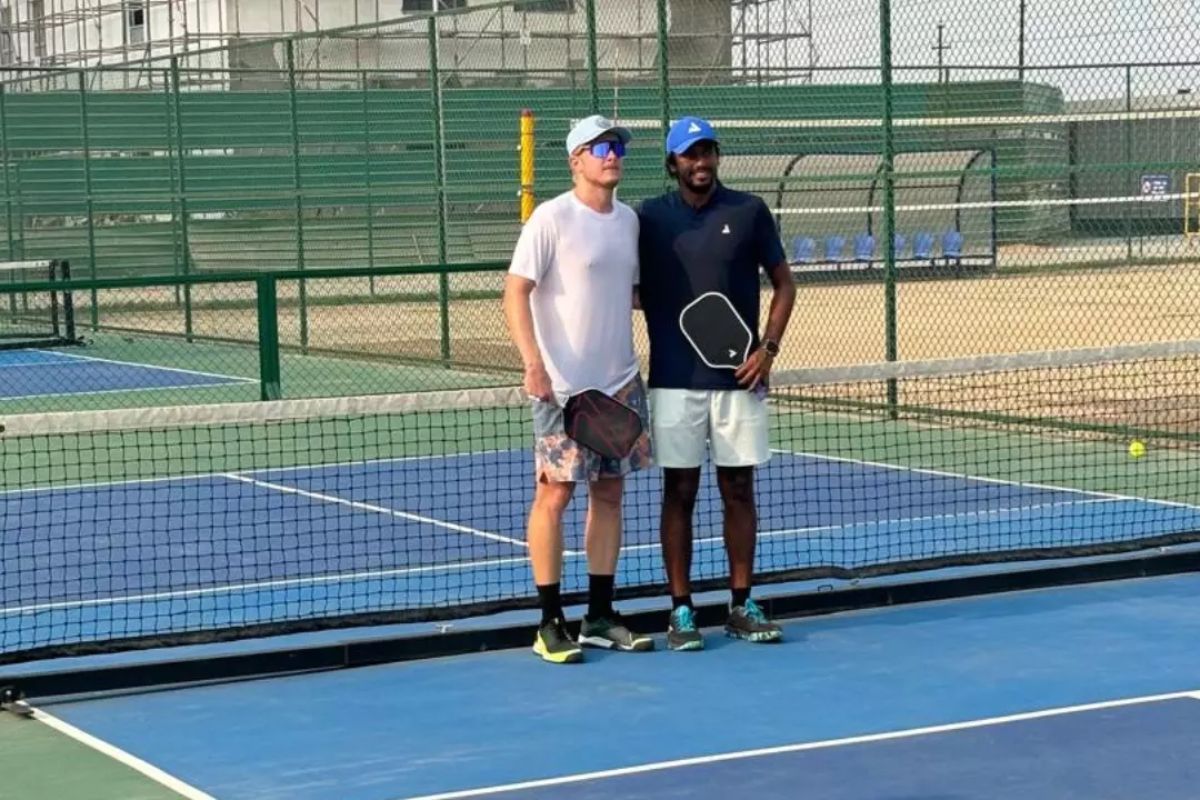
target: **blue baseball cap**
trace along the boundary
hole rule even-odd
[[[666,149],[669,154],[682,154],[697,142],[706,141],[719,142],[717,133],[708,121],[697,117],[685,116],[674,123],[669,130],[666,140]]]

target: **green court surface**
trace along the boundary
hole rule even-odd
[[[117,760],[40,722],[0,713],[0,768],[3,774],[0,797],[24,800],[178,800],[183,797]]]
[[[1126,441],[1115,434],[1095,435],[1054,430],[1022,431],[1013,426],[957,423],[944,427],[918,421],[896,421],[851,414],[800,413],[777,416],[773,430],[773,446],[786,444],[789,450],[860,463],[878,463],[939,473],[966,475],[992,481],[1051,485],[1087,492],[1109,493],[1186,504],[1200,504],[1200,454],[1193,448],[1164,441],[1151,446],[1144,458],[1131,458]]]

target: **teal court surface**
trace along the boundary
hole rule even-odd
[[[187,341],[181,338],[138,336],[102,332],[89,335],[85,346],[0,350],[0,413],[184,405],[200,403],[251,401],[259,399],[259,357],[255,348],[212,342]],[[288,397],[303,397],[485,386],[512,380],[503,374],[449,368],[436,363],[406,363],[387,359],[289,352],[280,356],[284,389]]]
[[[522,649],[99,698],[37,702],[35,719],[0,718],[0,750],[7,790],[20,798],[163,798],[399,800],[417,798],[834,798],[920,800],[1111,798],[1193,798],[1200,770],[1200,616],[1196,609],[1200,575],[1182,574],[873,609],[791,621],[783,644],[757,647],[707,631],[707,651],[687,654],[662,651],[639,655],[588,651],[587,663],[563,668],[544,664]]]

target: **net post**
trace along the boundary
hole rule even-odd
[[[444,266],[447,262],[447,220],[445,176],[444,127],[439,61],[438,19],[436,15],[428,18],[427,26],[433,118],[434,153],[438,257],[438,264]],[[439,275],[440,354],[443,362],[448,365],[451,358],[449,314],[449,277],[443,268]]]
[[[61,340],[62,334],[62,326],[60,323],[60,314],[61,310],[57,291],[52,289],[49,294],[51,333],[52,337],[56,340]],[[59,262],[55,260],[51,260],[47,266],[47,274],[43,277],[52,282],[58,279],[59,266]]]
[[[520,140],[519,144],[520,156],[520,220],[522,224],[528,221],[535,207],[534,181],[535,177],[535,118],[531,109],[525,109],[521,111],[520,122]]]
[[[63,333],[66,340],[71,343],[78,343],[79,341],[76,330],[73,294],[72,289],[63,289],[61,303],[63,322]],[[57,262],[59,279],[64,282],[69,283],[71,279],[70,262],[66,259]]]
[[[279,344],[277,282],[273,275],[258,275],[256,279],[256,290],[259,342],[260,368],[260,399],[264,401],[281,399],[281,374]]]
[[[893,84],[891,42],[891,0],[879,0],[880,22],[883,145],[882,152],[884,239],[885,338],[885,357],[887,361],[895,361],[898,357],[897,328],[897,282],[895,256],[894,225],[895,221],[894,180]],[[890,377],[887,381],[887,405],[889,418],[894,419],[898,418],[898,382]]]

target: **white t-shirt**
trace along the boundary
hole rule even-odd
[[[615,199],[613,211],[605,214],[586,207],[570,190],[538,206],[523,228],[508,272],[535,282],[530,301],[537,343],[556,394],[573,394],[592,387],[613,394],[637,374],[638,366],[632,343],[632,293],[639,277],[638,250],[639,223],[635,211]]]

